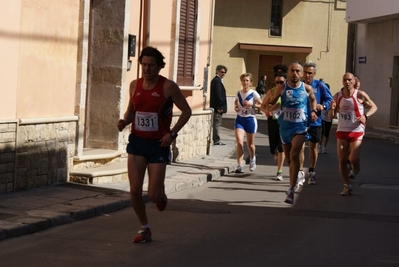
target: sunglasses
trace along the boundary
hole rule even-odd
[[[286,82],[282,81],[277,81],[274,83],[279,84],[284,84]]]
[[[223,71],[219,71],[223,74],[225,74],[227,72]]]

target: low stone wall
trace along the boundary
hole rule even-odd
[[[77,128],[77,117],[70,118],[62,118],[50,120],[31,119],[9,122],[4,122],[0,121],[0,193],[22,190],[47,185],[67,182],[69,173],[73,166],[73,158],[75,154]],[[180,161],[186,159],[209,154],[211,141],[212,127],[212,110],[206,110],[199,112],[194,112],[188,122],[179,133],[179,135],[172,147],[173,161]],[[130,130],[128,128],[123,132],[126,142],[128,141],[128,135]],[[175,114],[173,118],[172,125],[176,123],[180,114]],[[122,158],[127,155],[121,155]]]
[[[66,182],[68,177],[69,166],[72,166],[72,162],[75,149],[76,121],[43,122],[37,121],[22,121],[19,123],[0,122],[0,193],[27,189],[41,186]]]
[[[199,112],[193,112],[192,116],[188,122],[179,133],[179,135],[175,142],[172,146],[173,161],[178,161],[199,156],[203,156],[209,154],[210,146],[211,142],[212,120],[212,110],[206,110]],[[179,114],[176,114],[173,118],[172,122],[172,126],[177,122]]]

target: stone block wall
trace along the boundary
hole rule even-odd
[[[55,123],[20,125],[18,131],[17,148],[17,163],[16,190],[26,189],[41,186],[66,182],[68,179],[69,168],[73,166],[73,159],[75,148],[76,126],[76,122],[61,122]]]
[[[17,122],[0,122],[0,193],[6,192],[10,192],[14,190],[15,163],[16,153],[16,138]]]
[[[210,149],[212,135],[211,137],[212,126],[211,128],[212,111],[203,111],[201,112],[193,112],[192,116],[188,122],[179,133],[179,135],[175,142],[172,146],[173,161],[179,161],[194,157],[207,155]],[[178,119],[178,115],[173,117],[172,124],[176,123]]]
[[[6,123],[0,123],[0,193],[27,189],[41,186],[66,182],[68,179],[69,168],[73,165],[73,157],[75,149],[76,125],[75,121],[70,122],[36,123],[28,124]]]

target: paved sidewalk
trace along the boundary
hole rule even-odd
[[[36,188],[23,191],[0,194],[0,240],[37,232],[52,227],[109,213],[126,208],[131,208],[128,181],[118,183],[104,184],[95,186],[69,183]],[[201,185],[209,181],[219,178],[224,175],[235,170],[236,164],[234,151],[235,147],[234,132],[227,130],[223,140],[227,146],[212,146],[211,155],[192,159],[168,165],[165,183],[165,190],[167,194],[177,191]]]
[[[33,233],[52,227],[109,213],[126,208],[130,208],[129,183],[127,181],[118,183],[97,185],[64,184],[49,186],[10,193],[0,194],[0,240],[21,235]],[[165,190],[167,194],[193,187],[202,185],[207,182],[218,178],[235,170],[236,164],[234,151],[235,147],[234,131],[221,127],[223,141],[227,146],[212,146],[211,155],[170,164],[167,168],[165,184]],[[399,142],[399,130],[370,129],[366,128],[366,137],[379,138]],[[231,119],[235,117],[228,113],[224,118]],[[259,120],[264,120],[265,116],[258,116]],[[331,134],[336,130],[332,129]]]

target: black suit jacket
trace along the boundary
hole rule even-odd
[[[221,113],[226,113],[227,111],[227,106],[226,91],[224,86],[220,77],[216,75],[212,80],[211,83],[210,107],[213,108],[215,112],[218,112],[218,110],[222,110],[223,112]]]

